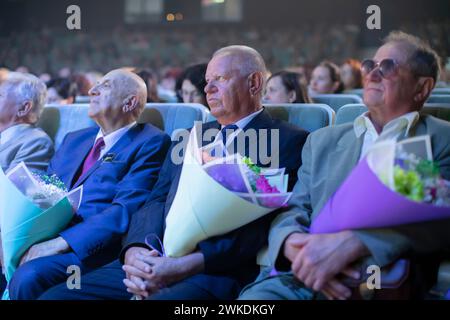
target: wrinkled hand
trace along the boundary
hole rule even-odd
[[[22,257],[19,266],[25,263],[38,258],[43,257],[50,256],[67,252],[71,249],[68,244],[61,236],[57,238],[40,243],[34,245],[30,247],[27,251]]]
[[[140,258],[143,256],[158,256],[158,253],[145,248],[137,247],[132,247],[126,251],[125,258],[125,265],[130,267],[126,269],[123,268],[126,274],[126,277],[123,281],[126,287],[127,287],[127,291],[142,299],[144,297],[148,297],[151,293],[155,292],[160,289],[156,287],[150,281],[150,283],[143,277],[141,273],[147,274],[151,272],[151,267]]]
[[[133,265],[125,264],[123,268],[127,275],[127,279],[124,279],[124,282],[127,287],[127,291],[145,298],[161,289],[192,275],[202,272],[204,268],[204,259],[203,254],[197,252],[179,258],[159,257],[157,251],[128,252],[130,261],[136,260]]]
[[[323,291],[326,296],[330,298],[344,298],[348,296],[349,289],[344,287],[335,277],[340,273],[344,273],[357,279],[360,275],[357,271],[347,268],[350,264],[359,258],[367,254],[367,249],[359,239],[350,231],[344,231],[339,233],[329,234],[306,234],[296,233],[292,234],[286,239],[284,247],[284,254],[292,263],[292,270],[295,276],[308,287],[316,291]]]

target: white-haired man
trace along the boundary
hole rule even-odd
[[[46,98],[46,87],[44,83],[36,77],[30,74],[25,74],[14,72],[10,72],[4,81],[0,82],[0,165],[3,171],[7,171],[13,168],[22,161],[31,169],[45,171],[50,160],[54,152],[53,143],[49,136],[41,129],[35,126],[38,121]]]

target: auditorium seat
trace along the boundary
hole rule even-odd
[[[314,131],[323,127],[334,125],[335,113],[328,105],[322,104],[304,104],[296,103],[294,104],[266,104],[265,106],[267,110],[273,118],[284,120],[301,128],[310,132]]]
[[[76,96],[75,99],[75,103],[78,104],[89,103],[90,101],[90,97],[88,96]]]
[[[353,94],[320,94],[316,95],[310,96],[315,103],[325,104],[329,106],[336,112],[337,112],[340,107],[347,104],[362,103],[362,100],[360,96]]]
[[[204,105],[193,103],[147,103],[143,112],[138,122],[145,123],[150,123],[156,126],[171,136],[178,129],[184,129],[191,128],[194,124],[195,121],[206,122],[209,112],[209,111]]]
[[[310,132],[334,124],[335,117],[335,113],[328,105],[322,104],[309,104],[296,103],[292,104],[264,104],[267,110],[273,118],[284,120],[290,123],[300,127]],[[208,117],[207,122],[217,120],[210,114]]]
[[[434,88],[432,92],[432,94],[437,94],[442,95],[440,94],[450,95],[450,87],[441,87],[439,88]]]
[[[150,103],[147,104],[138,122],[143,123],[151,123],[165,132],[170,135],[177,129],[183,129],[192,127],[195,121],[205,122],[209,110],[201,104],[169,104],[171,103],[164,104]],[[69,132],[86,128],[92,126],[96,126],[96,124],[88,115],[89,104],[73,104],[71,105],[46,105],[43,110],[38,126],[42,128],[53,140],[55,144],[55,148],[58,149],[65,135]]]
[[[70,105],[46,105],[43,109],[38,125],[40,127],[51,137],[55,144],[55,148],[58,149],[63,140],[64,136],[69,132],[86,128],[92,126],[96,126],[96,124],[88,115],[88,104],[74,104]]]
[[[335,123],[337,125],[354,121],[354,119],[366,111],[367,111],[367,107],[363,104],[350,104],[344,106],[340,108],[336,114],[336,119]],[[429,114],[441,119],[448,121],[450,121],[450,104],[440,103],[426,103],[423,109],[422,107],[421,113]]]
[[[344,91],[344,94],[349,94],[356,95],[360,97],[363,97],[363,89],[361,88],[357,88],[359,89],[352,89]]]
[[[433,94],[428,98],[427,103],[445,103],[450,104],[450,94]]]

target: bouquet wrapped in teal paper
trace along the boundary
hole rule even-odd
[[[0,224],[3,253],[3,267],[7,281],[10,280],[18,265],[23,254],[34,244],[56,237],[68,224],[81,203],[82,193],[82,186],[69,192],[61,181],[55,176],[40,175],[31,173],[23,162],[6,174],[0,169]]]

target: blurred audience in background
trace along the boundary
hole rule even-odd
[[[46,83],[47,87],[47,99],[46,104],[71,104],[75,102],[76,97],[78,93],[77,88],[77,83],[73,82],[67,78],[55,78]]]
[[[362,88],[361,61],[354,59],[348,59],[340,66],[341,79],[344,86],[344,90],[358,89]]]
[[[144,81],[147,87],[147,103],[155,103],[162,102],[160,98],[158,96],[158,91],[157,87],[158,85],[158,81],[157,74],[151,70],[149,69],[143,69],[137,71],[136,74],[141,77]]]
[[[309,90],[311,95],[318,94],[327,94],[340,93],[344,90],[344,85],[341,79],[340,70],[337,65],[330,61],[323,61],[314,69],[311,77]]]
[[[312,103],[307,91],[307,87],[302,83],[302,75],[294,72],[281,71],[271,75],[267,82],[265,93],[263,100],[266,103]]]
[[[202,64],[199,64],[190,66],[184,70],[180,77],[176,80],[176,91],[179,102],[190,103],[198,103],[208,107],[206,99],[206,94],[204,90],[206,84],[205,75],[207,66],[206,62]]]

